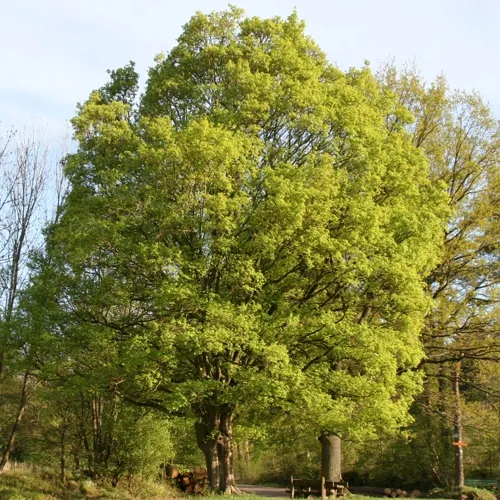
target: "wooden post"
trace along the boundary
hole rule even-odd
[[[293,499],[294,499],[294,487],[293,476],[291,476],[290,483],[290,498]]]
[[[327,500],[326,489],[325,482],[325,478],[323,475],[321,478],[321,494],[322,500]]]

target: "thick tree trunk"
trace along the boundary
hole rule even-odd
[[[464,474],[463,453],[463,449],[461,445],[462,441],[462,420],[461,411],[460,388],[459,384],[460,380],[461,362],[457,362],[456,368],[453,379],[453,391],[455,399],[454,433],[454,438],[455,442],[460,444],[455,445],[455,487],[460,488],[464,487]]]
[[[232,410],[224,406],[220,407],[206,405],[200,416],[200,420],[195,424],[195,428],[198,445],[205,457],[210,490],[225,493],[242,493],[235,485],[233,450],[233,438],[232,434],[233,418]]]
[[[229,494],[238,494],[242,492],[237,488],[235,480],[234,469],[233,442],[232,425],[233,427],[233,415],[231,411],[226,409],[221,412],[220,427],[220,431],[221,433],[218,445],[219,454],[219,458],[221,465],[221,474],[220,491]]]
[[[221,469],[219,460],[219,456],[217,446],[217,442],[214,440],[210,440],[199,447],[202,448],[201,449],[204,454],[206,463],[209,486],[211,490],[215,491],[219,491],[220,487],[220,475]]]
[[[27,396],[27,385],[29,377],[29,373],[25,373],[23,379],[22,387],[21,392],[21,399],[19,409],[11,431],[7,445],[2,455],[0,462],[0,473],[3,472],[8,462],[11,453],[14,448],[15,442],[19,428],[21,422],[26,409],[28,399]]]
[[[321,470],[321,476],[325,478],[328,481],[342,481],[341,464],[341,438],[337,435],[333,433],[322,433],[319,439],[321,442],[322,449]]]
[[[220,423],[220,416],[217,408],[211,407],[207,407],[200,417],[200,421],[195,423],[195,430],[198,445],[205,457],[209,486],[212,491],[220,491],[220,471],[221,465],[219,461],[218,446],[218,439]]]

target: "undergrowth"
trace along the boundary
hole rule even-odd
[[[492,492],[488,490],[479,488],[470,487],[464,486],[461,490],[454,488],[446,488],[448,489],[437,488],[431,491],[427,496],[434,499],[441,498],[446,498],[460,500],[497,500],[496,495]]]
[[[88,479],[79,481],[69,480],[62,484],[56,480],[31,472],[6,472],[0,476],[0,500],[82,500],[86,499],[103,500],[163,500],[178,499],[181,495],[169,485],[146,481],[135,480],[126,485],[114,488],[110,484],[95,482]]]

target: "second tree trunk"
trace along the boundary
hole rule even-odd
[[[322,449],[321,470],[321,476],[325,478],[328,481],[332,481],[337,482],[342,480],[341,465],[341,439],[337,434],[331,433],[322,433],[319,439],[321,442]]]

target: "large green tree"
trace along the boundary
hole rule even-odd
[[[261,415],[270,409],[292,412],[299,407],[318,431],[363,435],[402,424],[412,395],[419,389],[420,377],[413,369],[422,357],[419,335],[428,304],[422,279],[438,263],[445,203],[441,188],[430,184],[425,156],[414,146],[403,126],[387,127],[387,117],[395,111],[404,124],[412,116],[382,90],[368,69],[344,73],[330,64],[294,14],[286,20],[246,18],[235,8],[225,12],[194,16],[185,27],[174,50],[157,58],[142,96],[137,97],[138,77],[132,64],[110,73],[111,81],[88,98],[72,121],[79,150],[67,158],[66,171],[72,188],[58,222],[47,230],[47,254],[38,261],[39,271],[32,290],[38,319],[53,343],[61,363],[73,363],[75,370],[138,405],[155,407],[173,414],[189,412],[196,417],[196,436],[207,463],[211,488],[227,491],[235,490],[232,460],[232,431],[240,410]]]

